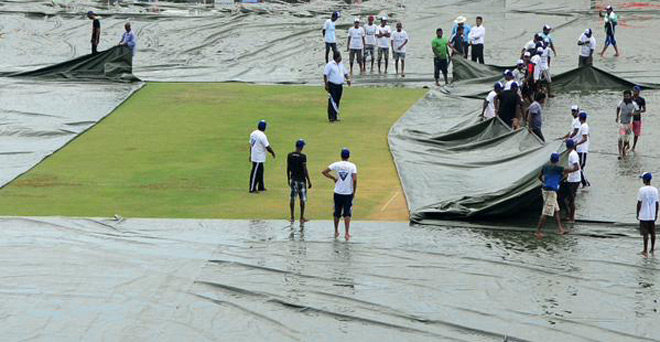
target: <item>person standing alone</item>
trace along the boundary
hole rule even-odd
[[[300,223],[302,224],[308,221],[307,220],[304,215],[305,211],[305,206],[307,199],[307,188],[312,188],[312,185],[307,168],[307,157],[302,151],[305,145],[305,141],[302,139],[298,139],[295,144],[296,150],[288,154],[287,159],[287,181],[291,189],[290,202],[290,223],[294,222],[295,201],[296,197],[299,197],[300,203]]]
[[[338,51],[333,54],[333,60],[326,65],[324,71],[324,80],[325,90],[329,93],[327,113],[328,111],[328,120],[331,122],[339,121],[339,108],[341,99],[343,92],[343,83],[346,82],[350,87],[350,80],[349,75],[341,61],[342,60],[341,55]]]
[[[640,223],[640,234],[643,236],[644,248],[641,255],[648,256],[648,246],[649,234],[651,239],[651,244],[650,253],[654,254],[655,239],[656,241],[655,223],[657,220],[659,206],[658,199],[658,191],[656,187],[651,186],[652,174],[647,172],[641,176],[644,186],[639,189],[637,205],[636,209],[637,217]]]
[[[267,137],[264,132],[265,132],[267,125],[266,121],[262,120],[258,123],[257,129],[250,134],[249,145],[249,149],[250,153],[249,160],[252,164],[252,169],[250,175],[250,180],[249,193],[256,193],[266,190],[264,182],[264,164],[266,160],[266,152],[269,152],[275,159],[275,153],[270,144]]]
[[[604,16],[604,26],[606,37],[603,49],[600,54],[601,58],[603,56],[609,46],[612,45],[615,51],[615,57],[619,57],[619,52],[616,41],[615,36],[615,29],[618,24],[618,15],[613,11],[613,7],[609,4],[606,8],[606,13]]]
[[[92,27],[91,46],[92,54],[98,54],[98,46],[100,41],[101,27],[100,21],[98,16],[92,11],[87,11],[87,17],[93,22]]]
[[[335,237],[339,237],[339,221],[343,216],[345,227],[345,236],[346,240],[350,239],[350,232],[349,232],[352,213],[353,200],[354,200],[357,187],[357,169],[356,165],[348,161],[350,157],[350,153],[349,149],[345,148],[341,152],[341,161],[329,165],[322,173],[325,177],[332,180],[335,184],[334,195],[334,219]],[[333,170],[336,174],[336,176],[330,174]]]
[[[328,56],[331,49],[334,55],[334,53],[338,52],[336,42],[336,30],[335,23],[339,16],[339,12],[333,12],[330,19],[326,20],[323,27],[322,32],[323,37],[324,35],[325,49],[325,60],[327,64],[329,60]]]
[[[472,28],[469,34],[469,41],[471,48],[471,60],[475,62],[479,62],[480,64],[484,64],[484,53],[485,33],[485,29],[483,25],[483,18],[479,15],[476,19],[476,26]]]
[[[581,47],[579,57],[579,61],[578,66],[580,67],[593,65],[593,54],[596,48],[596,41],[592,33],[592,29],[586,29],[584,33],[580,37],[577,43],[577,45]]]

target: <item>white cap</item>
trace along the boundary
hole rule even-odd
[[[386,16],[382,16],[381,19],[381,21],[387,21],[388,19],[388,17]]]
[[[551,26],[546,24],[547,25],[544,25],[543,29],[546,30],[552,30],[552,27]]]
[[[587,29],[586,29],[584,33],[586,34],[584,35],[590,35],[592,34],[592,30],[589,28]]]
[[[538,47],[536,51],[538,52],[542,52],[545,50],[541,47]]]
[[[612,10],[613,9],[612,5],[608,5],[607,7],[606,5],[606,10]]]
[[[359,17],[355,17],[354,20],[354,22],[360,22],[360,18]]]
[[[527,50],[524,54],[525,57],[531,57],[531,53],[528,51]]]
[[[521,59],[520,58],[517,62],[517,66],[518,65],[524,64],[524,61]]]
[[[571,111],[577,111],[579,110],[579,106],[577,105],[572,105],[571,107]]]

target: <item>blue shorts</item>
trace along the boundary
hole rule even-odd
[[[616,40],[614,36],[615,35],[607,35],[605,41],[605,46],[612,45],[612,46],[616,46]]]

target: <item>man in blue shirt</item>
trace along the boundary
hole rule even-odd
[[[136,37],[135,33],[131,30],[131,26],[130,23],[126,23],[125,26],[125,30],[119,43],[119,45],[125,45],[129,48],[131,49],[132,55],[133,56],[135,56],[137,50],[136,41]]]
[[[550,162],[543,166],[541,173],[539,175],[539,179],[542,183],[543,207],[542,213],[538,223],[536,235],[539,239],[543,237],[542,230],[547,220],[547,217],[555,217],[558,227],[558,234],[561,235],[565,234],[566,232],[561,222],[560,213],[560,208],[557,199],[557,195],[562,181],[567,174],[579,170],[574,165],[570,168],[566,168],[559,166],[560,155],[557,153],[552,153],[550,157]]]
[[[472,27],[468,24],[466,24],[467,18],[463,16],[459,16],[454,20],[454,24],[452,28],[452,33],[450,39],[452,42],[454,37],[457,33],[458,27],[462,27],[463,29],[464,42],[463,43],[463,57],[467,58],[469,42],[469,35]]]

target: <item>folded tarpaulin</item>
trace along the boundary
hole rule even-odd
[[[83,56],[61,63],[31,71],[13,74],[8,76],[17,77],[32,77],[55,78],[76,79],[109,80],[119,82],[132,82],[140,80],[132,74],[132,56],[131,49],[123,45],[119,45],[95,54],[91,54]]]

